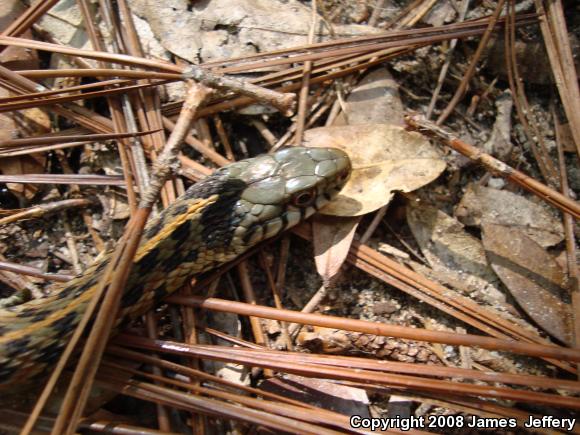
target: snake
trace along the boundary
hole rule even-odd
[[[306,219],[336,197],[350,176],[351,164],[346,152],[333,148],[289,147],[276,152],[238,161],[218,169],[209,176],[193,185],[181,196],[156,216],[150,219],[144,229],[120,303],[116,331],[141,316],[172,293],[183,287],[189,279],[233,260],[261,242],[275,236]],[[68,281],[51,286],[49,295],[17,305],[0,309],[0,391],[13,390],[42,377],[58,360],[104,276],[104,272],[112,256],[111,251],[100,256],[82,273]]]

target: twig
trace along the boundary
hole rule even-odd
[[[232,162],[218,153],[214,150],[208,147],[202,142],[189,133],[184,137],[185,142],[194,149],[201,154],[219,166],[223,166]],[[168,118],[163,116],[162,121],[163,125],[167,130],[172,131],[175,127],[175,123]]]
[[[300,311],[302,313],[312,313],[321,303],[326,297],[328,293],[328,289],[323,283],[318,289],[311,297],[305,305],[304,305]],[[297,323],[293,323],[288,327],[289,334],[293,337],[297,334],[302,326],[302,324]]]
[[[484,50],[485,49],[490,38],[493,30],[497,23],[505,2],[505,0],[499,0],[493,14],[489,20],[488,25],[466,71],[454,95],[449,103],[437,120],[436,124],[439,125],[443,124],[464,95],[470,80],[475,72],[475,69]]]
[[[95,294],[68,344],[35,406],[22,432],[23,435],[30,433],[74,349],[79,341],[103,294],[105,295],[84,349],[90,349],[90,353],[83,352],[65,396],[61,410],[52,431],[56,435],[74,433],[83,410],[105,345],[116,318],[121,295],[129,274],[131,264],[139,243],[141,234],[152,206],[165,180],[174,168],[182,138],[189,127],[197,109],[209,95],[210,90],[200,85],[192,83],[182,112],[175,129],[157,162],[154,177],[147,191],[143,196],[141,206],[128,225],[125,233],[113,255]]]
[[[102,134],[70,135],[63,135],[35,136],[27,138],[6,140],[0,141],[0,148],[6,148],[17,147],[27,145],[43,145],[83,141],[88,143],[93,142],[132,137],[137,137],[155,133],[154,129],[149,131],[134,133],[122,133]]]
[[[181,75],[177,73],[167,73],[152,71],[103,68],[92,68],[70,69],[63,68],[63,69],[22,70],[15,71],[26,78],[39,80],[49,78],[84,77],[89,77],[91,78],[98,77],[102,78],[107,77],[114,77],[120,79],[97,83],[75,86],[51,91],[47,91],[48,94],[53,93],[68,92],[74,89],[83,89],[86,87],[103,86],[105,84],[115,84],[129,82],[125,80],[120,80],[121,78],[144,79],[153,79],[175,81],[181,80]]]
[[[79,256],[75,241],[72,232],[72,228],[68,219],[66,212],[64,210],[60,213],[63,224],[65,232],[65,238],[73,268],[76,275],[82,273],[83,269]]]
[[[284,321],[353,331],[385,336],[396,337],[414,340],[465,346],[478,346],[486,349],[506,351],[524,355],[553,358],[561,360],[580,362],[580,350],[560,347],[552,345],[544,345],[511,340],[503,340],[471,334],[460,334],[428,330],[366,321],[319,314],[308,314],[285,309],[281,310],[274,308],[215,298],[205,298],[201,296],[182,297],[175,294],[165,300],[172,303],[223,312],[227,312]]]
[[[37,205],[10,215],[0,219],[0,226],[26,219],[31,219],[40,218],[53,213],[60,212],[67,209],[75,207],[87,207],[93,204],[93,201],[86,199],[70,199]],[[0,213],[4,213],[3,209]]]
[[[169,432],[171,430],[171,426],[169,418],[169,412],[168,408],[162,405],[158,404],[156,408],[157,408],[157,420],[159,429],[165,432]],[[150,339],[157,339],[157,324],[154,312],[148,312],[145,316],[145,323],[146,327],[147,335]],[[153,373],[159,377],[162,373],[161,369],[157,366],[153,366]],[[153,357],[157,356],[154,353]]]
[[[282,292],[285,287],[286,277],[286,271],[288,262],[290,245],[290,239],[288,236],[284,236],[281,240],[280,247],[280,251],[278,263],[277,267],[276,280],[276,285],[278,289],[278,292]]]
[[[447,72],[451,63],[452,57],[456,46],[458,42],[458,39],[454,39],[450,41],[449,48],[446,54],[446,58],[444,63],[441,68],[437,83],[432,95],[428,108],[425,115],[427,119],[430,119],[436,103],[440,92],[444,83]],[[468,9],[470,0],[463,0],[461,5],[461,9],[460,14],[457,20],[459,22],[463,22]]]
[[[568,213],[563,213],[563,220],[566,242],[568,274],[570,278],[570,286],[572,309],[572,316],[574,327],[574,346],[580,348],[580,296],[579,277],[576,256],[577,252],[575,238],[573,217]],[[556,137],[556,143],[558,152],[561,188],[562,194],[569,198],[570,194],[564,154],[561,139],[561,126],[559,122],[553,104],[552,107],[552,115],[555,127]],[[580,369],[578,375],[580,377]]]
[[[506,64],[510,88],[514,97],[514,101],[517,113],[530,144],[532,152],[536,160],[541,173],[545,181],[553,185],[557,185],[557,169],[550,157],[545,142],[544,137],[537,124],[525,93],[524,85],[520,76],[515,51],[515,23],[514,0],[508,0],[508,16],[506,17],[505,34],[505,46]],[[538,142],[539,148],[535,142]]]
[[[226,157],[229,161],[233,161],[235,159],[232,147],[226,132],[221,118],[219,114],[215,114],[213,118],[215,127],[219,138],[224,148]]]
[[[86,50],[78,49],[66,46],[22,38],[0,36],[0,46],[14,46],[51,52],[97,60],[122,64],[132,66],[138,66],[157,69],[171,73],[177,73],[182,74],[183,68],[168,62],[120,54],[91,50]]]
[[[250,124],[254,126],[265,140],[268,144],[270,148],[274,147],[277,143],[277,139],[273,133],[269,129],[267,125],[262,121],[258,119],[251,119]]]
[[[16,183],[53,184],[67,184],[90,185],[103,185],[124,186],[126,185],[125,180],[121,177],[116,176],[96,175],[74,174],[25,174],[23,175],[0,175],[0,183]]]
[[[423,119],[415,115],[406,116],[406,122],[411,128],[436,138],[452,148],[476,162],[481,164],[494,173],[516,184],[533,193],[551,205],[574,216],[576,219],[580,219],[580,205],[576,202],[547,186],[485,153],[475,147],[460,140],[452,133],[441,128],[433,123]]]
[[[370,17],[368,21],[368,25],[375,28],[380,18],[382,11],[384,8],[386,4],[386,0],[375,0],[375,3]]]
[[[411,13],[399,21],[394,22],[394,27],[397,28],[412,27],[416,25],[431,9],[437,2],[437,0],[421,0],[418,5],[410,9]]]
[[[578,154],[580,156],[580,92],[573,54],[571,48],[562,4],[561,0],[553,0],[546,2],[535,0],[536,8],[539,14],[543,15],[540,25],[546,48],[561,100],[568,119]]]
[[[247,262],[243,261],[237,267],[238,274],[240,282],[244,295],[244,299],[250,304],[257,304],[256,298],[247,268]],[[265,335],[263,332],[262,325],[259,319],[255,317],[250,317],[250,322],[254,336],[255,342],[260,345],[265,346],[267,343]]]
[[[143,195],[140,205],[141,208],[150,207],[155,203],[157,194],[164,182],[179,165],[178,160],[178,156],[181,146],[181,142],[189,130],[191,124],[199,108],[212,92],[209,88],[199,84],[191,82],[188,94],[188,98],[184,104],[182,113],[177,121],[164,149],[158,158],[154,165],[154,176],[148,189]]]
[[[283,308],[282,300],[279,288],[276,284],[270,265],[269,265],[264,251],[259,251],[258,256],[259,262],[261,267],[266,275],[268,285],[273,296],[274,301],[274,305],[278,308]],[[288,350],[293,350],[293,345],[290,336],[288,332],[288,324],[284,322],[280,322],[283,337],[286,342],[286,346]]]
[[[56,273],[46,273],[34,267],[30,266],[2,261],[0,261],[0,270],[3,270],[13,272],[17,274],[21,274],[35,277],[40,278],[51,281],[60,282],[67,282],[75,276],[66,274]]]
[[[311,60],[304,61],[303,70],[302,82],[299,94],[299,101],[296,125],[296,132],[294,140],[294,145],[299,146],[302,142],[305,127],[306,117],[308,109],[308,96],[310,89],[310,80],[313,64]],[[310,28],[308,39],[308,43],[312,44],[314,41],[315,32],[317,23],[317,4],[316,0],[312,0],[311,6],[312,12]]]
[[[284,116],[289,116],[293,113],[293,109],[295,96],[292,94],[284,94],[254,85],[248,81],[230,77],[217,75],[196,66],[191,66],[183,70],[182,76],[187,79],[192,79],[211,87],[224,88],[252,98],[256,100],[270,104],[279,110]]]

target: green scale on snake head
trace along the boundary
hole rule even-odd
[[[158,216],[150,220],[143,234],[121,302],[119,321],[125,323],[141,315],[165,297],[183,286],[188,278],[212,269],[239,256],[260,242],[276,235],[309,217],[333,199],[342,188],[350,175],[351,165],[348,157],[343,151],[330,148],[312,148],[292,147],[271,154],[240,161],[219,169],[207,178],[195,184]],[[0,391],[14,388],[44,375],[47,369],[56,363],[69,338],[82,316],[95,291],[110,257],[110,253],[102,256],[83,273],[65,284],[54,287],[50,296],[38,299],[16,306],[0,309]]]

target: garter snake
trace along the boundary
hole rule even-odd
[[[340,191],[350,174],[350,162],[345,152],[330,148],[308,148],[294,147],[234,163],[219,169],[210,176],[189,188],[187,192],[146,225],[121,302],[120,321],[126,323],[141,315],[165,297],[183,286],[190,277],[212,269],[240,255],[263,240],[274,236],[305,219],[327,203]],[[42,375],[51,365],[55,364],[96,289],[111,255],[104,254],[85,271],[68,282],[55,287],[49,296],[0,310],[0,390],[12,388]]]

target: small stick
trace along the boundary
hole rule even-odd
[[[245,261],[238,264],[237,269],[240,282],[244,295],[245,300],[250,304],[255,305],[257,304],[256,296],[252,285],[247,267],[247,263]],[[255,342],[260,345],[265,346],[267,343],[266,338],[263,332],[262,326],[259,319],[255,317],[250,317],[250,322],[254,336]]]
[[[92,385],[94,377],[118,310],[121,294],[129,274],[129,269],[140,240],[140,236],[155,201],[164,183],[178,163],[177,157],[183,136],[188,130],[199,106],[205,101],[211,91],[203,86],[193,83],[190,89],[174,131],[156,162],[154,175],[148,188],[144,194],[139,208],[129,224],[123,237],[113,255],[95,295],[76,329],[27,421],[21,433],[30,434],[53,389],[76,345],[82,336],[84,330],[96,309],[99,300],[104,296],[93,327],[64,399],[58,417],[52,430],[52,434],[71,434],[75,431]],[[111,276],[110,286],[107,285],[109,276]],[[88,348],[91,352],[87,353]]]
[[[182,110],[182,114],[177,121],[164,149],[154,164],[154,176],[148,189],[143,196],[140,205],[141,208],[152,206],[155,202],[158,193],[166,179],[179,167],[178,156],[183,138],[187,133],[196,114],[203,101],[205,101],[212,92],[212,90],[202,85],[192,83],[189,92],[188,98],[184,103]]]
[[[17,274],[26,275],[53,281],[60,282],[67,282],[75,276],[71,275],[58,273],[46,273],[37,268],[20,264],[3,261],[0,260],[0,270],[8,271],[13,272]]]
[[[213,118],[215,127],[218,134],[220,140],[224,148],[227,159],[231,161],[235,161],[235,158],[232,147],[226,132],[221,118],[219,114],[215,114]]]
[[[505,0],[499,0],[493,15],[490,17],[487,28],[481,39],[476,51],[460,84],[451,100],[437,120],[437,125],[443,124],[464,95],[467,89],[469,82],[475,73],[475,69],[484,50],[487,46],[487,44],[496,25],[505,2]]]
[[[283,309],[282,298],[278,286],[276,285],[272,271],[266,257],[265,251],[259,251],[258,255],[259,263],[266,275],[267,281],[273,296],[275,308]],[[293,345],[288,332],[288,324],[285,322],[280,322],[283,337],[286,342],[287,350],[294,350]]]
[[[294,140],[294,145],[299,146],[302,142],[308,109],[308,96],[310,89],[310,80],[314,61],[308,60],[304,62],[303,69],[302,82],[299,95],[299,102],[296,128],[296,132]],[[311,4],[312,14],[311,23],[308,38],[308,43],[311,44],[314,42],[315,30],[317,22],[317,4],[316,0],[312,0],[312,6]]]
[[[483,165],[487,169],[496,174],[526,189],[553,206],[561,210],[570,214],[578,220],[580,217],[580,205],[566,196],[525,174],[513,168],[488,154],[484,153],[474,146],[460,140],[452,133],[427,120],[422,119],[416,115],[410,115],[405,117],[407,124],[413,129],[434,137],[470,159]]]
[[[161,431],[168,432],[171,430],[171,426],[169,414],[169,409],[161,404],[156,404],[157,418],[158,426]],[[154,313],[150,311],[145,316],[145,323],[147,335],[150,339],[158,339],[157,330],[157,324]],[[156,366],[152,366],[152,370],[155,375],[160,376],[162,375],[162,371],[160,367]],[[153,354],[152,357],[157,357],[157,354]],[[158,382],[155,383],[159,384]]]
[[[567,257],[568,275],[570,279],[570,286],[574,331],[574,344],[576,348],[580,347],[580,294],[578,270],[576,262],[576,257],[577,251],[574,233],[574,224],[573,217],[567,213],[563,213],[563,221],[565,232]],[[560,181],[562,194],[569,198],[569,186],[563,148],[561,140],[561,126],[558,119],[552,104],[552,116],[555,124],[556,142],[560,171]],[[578,372],[580,377],[580,369]]]
[[[428,330],[355,319],[346,319],[341,317],[318,314],[309,314],[295,311],[214,298],[208,298],[201,296],[193,296],[185,297],[177,295],[167,297],[166,302],[181,305],[191,306],[214,311],[226,312],[296,323],[360,332],[377,335],[403,338],[414,340],[455,345],[478,346],[485,349],[506,351],[524,355],[537,356],[580,362],[580,350],[544,344],[531,343],[513,340],[500,339],[470,334],[461,334]]]
[[[192,79],[209,87],[224,88],[231,90],[265,103],[270,104],[276,108],[286,116],[292,115],[295,102],[295,94],[285,93],[284,94],[255,85],[248,81],[221,75],[214,74],[197,66],[191,66],[183,70],[182,77],[186,79]]]
[[[208,147],[201,141],[193,136],[192,134],[188,133],[184,138],[185,143],[187,144],[205,157],[212,161],[219,166],[223,166],[232,162],[225,158],[214,150]],[[172,132],[176,125],[170,119],[166,117],[162,117],[163,127]]]
[[[254,119],[249,122],[258,130],[261,135],[266,141],[271,148],[277,143],[277,139],[274,134],[270,131],[265,123],[258,119]]]
[[[35,136],[24,138],[5,140],[0,141],[0,148],[20,147],[27,145],[43,145],[67,143],[81,141],[89,143],[92,142],[126,138],[143,136],[157,132],[157,130],[150,130],[148,131],[133,133],[118,133],[108,134],[64,135],[52,134],[45,136]]]
[[[64,228],[65,232],[65,238],[68,249],[75,274],[79,274],[82,273],[83,269],[79,256],[75,241],[72,232],[72,228],[69,221],[68,222],[68,217],[65,211],[62,211],[60,214],[63,221]]]
[[[444,63],[440,71],[437,83],[432,95],[426,114],[426,118],[429,119],[431,118],[436,103],[439,95],[444,83],[449,67],[451,63],[453,54],[458,41],[458,39],[452,39],[449,45],[449,48],[446,54],[446,58]],[[469,0],[463,0],[462,2],[460,14],[458,18],[458,22],[463,22],[467,13],[469,6]]]
[[[0,226],[26,219],[40,218],[51,213],[60,212],[73,207],[87,207],[93,204],[93,202],[87,199],[68,199],[39,205],[28,208],[0,219]]]

